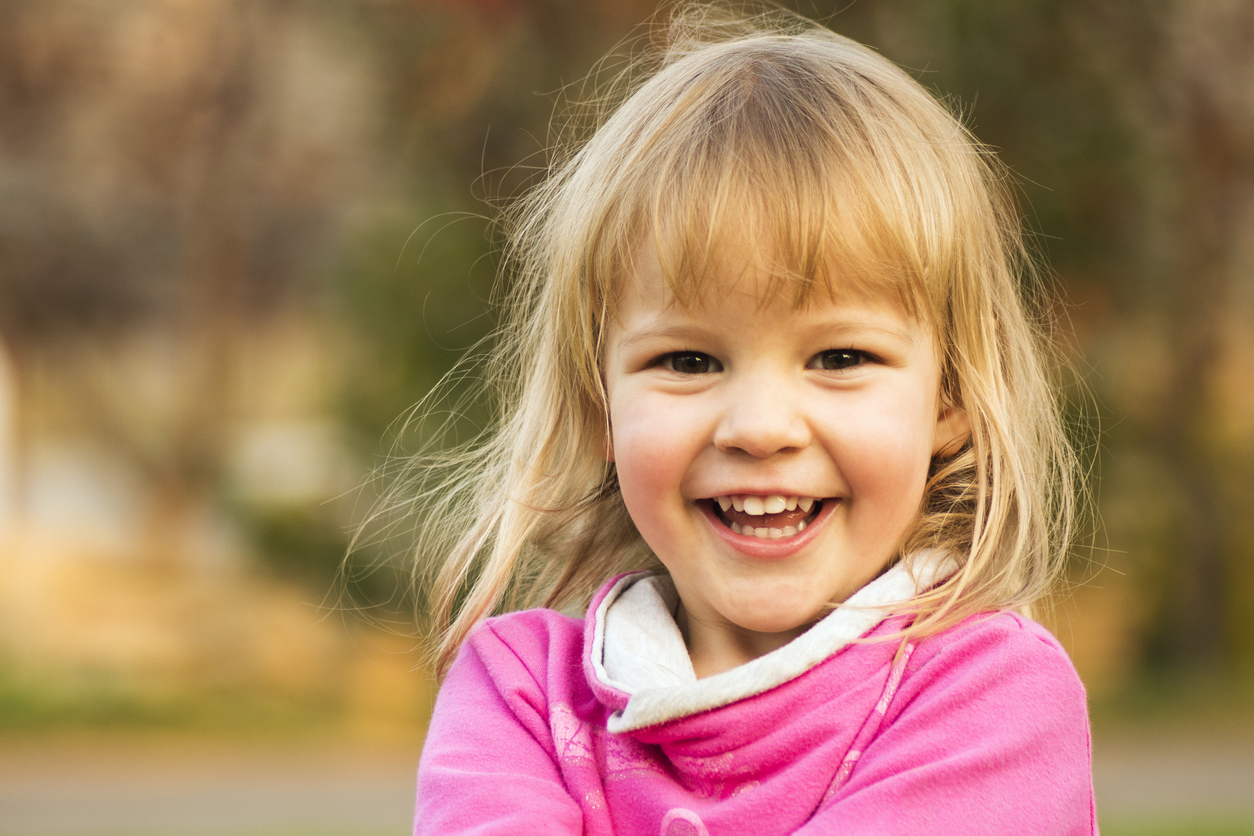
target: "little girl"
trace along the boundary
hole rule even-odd
[[[700,7],[674,17],[655,72],[516,209],[511,241],[517,287],[488,384],[500,395],[500,427],[424,489],[436,516],[421,552],[448,555],[434,584],[444,678],[419,768],[415,834],[709,834],[1095,834],[1085,692],[1058,642],[1023,613],[1051,588],[1071,534],[1073,461],[1044,371],[1041,344],[1015,288],[1029,268],[1003,170],[920,85],[876,53],[815,26],[723,20]],[[544,608],[486,617],[525,602],[566,608],[592,597],[583,620]]]

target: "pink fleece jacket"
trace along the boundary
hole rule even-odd
[[[584,623],[545,609],[519,612],[486,621],[469,637],[441,689],[420,764],[414,834],[595,834],[599,836],[714,836],[788,834],[1096,834],[1091,776],[1089,731],[1084,691],[1065,653],[1047,631],[1028,619],[1006,613],[979,615],[898,653],[899,642],[843,643],[837,650],[800,674],[725,704],[616,733],[632,695],[611,684],[591,648],[603,648],[607,596],[620,594],[625,583],[616,578],[595,597]],[[889,617],[868,631],[869,636],[889,634],[903,622]]]

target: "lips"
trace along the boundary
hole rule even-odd
[[[791,495],[725,495],[712,498],[712,509],[715,516],[734,533],[757,538],[774,540],[792,537],[803,531],[821,512],[823,499]]]

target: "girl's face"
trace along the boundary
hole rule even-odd
[[[711,675],[762,655],[788,641],[875,577],[894,555],[920,508],[932,454],[966,436],[966,414],[944,405],[939,395],[940,370],[932,333],[887,299],[850,293],[835,301],[819,290],[800,309],[788,298],[763,299],[767,278],[754,271],[707,288],[687,312],[674,300],[655,256],[648,257],[623,291],[617,318],[609,328],[605,368],[611,423],[610,458],[615,462],[624,502],[639,531],[672,576],[682,603],[679,619],[698,676]]]

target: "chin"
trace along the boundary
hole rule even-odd
[[[746,613],[740,617],[729,619],[743,629],[762,634],[778,634],[800,632],[822,618],[828,612],[828,608],[823,608],[808,618],[798,618],[798,608],[787,608],[776,611],[761,610],[751,613]]]

